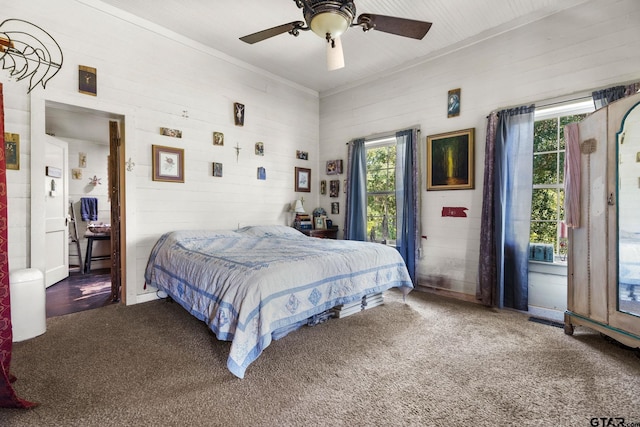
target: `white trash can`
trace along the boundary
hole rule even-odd
[[[45,333],[46,329],[46,316],[45,293],[44,277],[41,271],[33,268],[10,271],[10,295],[13,342],[17,342],[29,339]]]

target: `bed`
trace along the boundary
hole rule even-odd
[[[208,231],[174,231],[162,235],[153,248],[145,272],[145,283],[165,293],[194,316],[206,323],[220,340],[232,341],[226,367],[237,377],[243,378],[248,365],[256,360],[273,339],[278,339],[306,324],[313,318],[337,306],[351,303],[394,287],[400,288],[405,296],[413,288],[411,280],[403,260],[396,249],[377,243],[311,238],[288,226],[252,226],[236,230]]]

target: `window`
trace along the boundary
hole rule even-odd
[[[554,248],[554,253],[561,256],[566,254],[566,240],[561,232],[562,222],[564,218],[564,169],[565,149],[564,126],[570,123],[581,121],[593,108],[592,101],[580,103],[536,111],[536,119],[534,125],[533,184],[530,241],[534,243],[552,244]]]
[[[396,170],[396,146],[395,137],[391,137],[371,143],[366,142],[367,194],[367,232],[368,240],[395,246],[396,240],[396,182],[395,178]]]

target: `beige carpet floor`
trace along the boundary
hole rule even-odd
[[[157,301],[128,307],[117,305],[48,319],[46,334],[14,345],[12,371],[19,379],[14,386],[21,397],[41,403],[30,411],[0,409],[0,426],[458,426],[544,426],[591,426],[593,418],[623,417],[627,423],[640,423],[640,360],[636,352],[625,348],[584,327],[568,337],[560,328],[528,321],[528,316],[514,311],[493,309],[426,293],[412,292],[404,303],[397,290],[385,293],[385,305],[313,327],[304,327],[271,344],[256,362],[249,366],[245,379],[236,378],[225,369],[229,343],[217,341],[207,328],[176,304]]]

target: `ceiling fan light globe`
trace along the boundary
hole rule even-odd
[[[311,19],[310,26],[312,31],[320,37],[326,38],[328,33],[331,39],[340,37],[350,26],[351,22],[348,18],[338,12],[332,11],[334,12],[325,12],[317,14]]]

